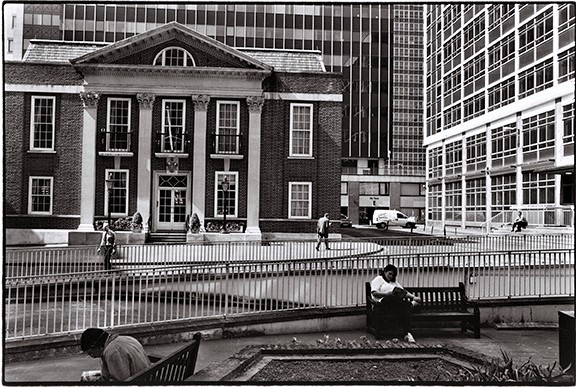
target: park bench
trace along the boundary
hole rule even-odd
[[[407,291],[421,298],[422,302],[412,311],[412,321],[460,321],[461,332],[465,332],[470,329],[474,334],[474,338],[480,338],[480,314],[478,304],[469,301],[465,293],[465,286],[461,281],[458,287],[406,287]],[[385,335],[385,331],[395,325],[396,318],[386,310],[376,309],[377,302],[372,299],[370,282],[366,282],[366,311],[367,331],[375,336],[376,339],[382,339]],[[472,307],[472,311],[468,310]]]
[[[148,356],[153,363],[150,367],[139,372],[125,381],[127,382],[138,382],[159,383],[182,382],[193,374],[195,369],[201,337],[201,333],[195,333],[191,342],[184,347],[163,358],[151,355]]]

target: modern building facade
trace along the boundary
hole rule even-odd
[[[251,239],[260,239],[263,232],[314,232],[317,218],[325,212],[337,213],[339,209],[341,110],[341,73],[327,73],[319,51],[235,49],[175,22],[111,43],[84,43],[42,40],[30,40],[23,60],[4,62],[5,92],[5,227],[9,229],[73,229],[90,234],[107,218],[114,220],[140,214],[144,222],[144,233],[186,233],[187,220],[195,213],[199,218],[201,230],[216,231],[225,226]]]
[[[471,4],[425,5],[426,78],[425,83],[425,120],[427,223],[462,227],[481,226],[487,229],[510,222],[517,210],[523,210],[530,224],[574,226],[574,175],[575,7],[573,3]]]
[[[24,4],[22,9],[23,29],[22,51],[26,49],[31,39],[56,39],[79,42],[115,42],[149,30],[163,24],[174,21],[232,47],[242,48],[291,49],[319,50],[322,54],[327,71],[343,74],[342,147],[341,210],[356,223],[367,222],[374,208],[397,209],[422,218],[425,204],[423,195],[425,155],[422,145],[422,93],[423,5],[360,3],[309,4],[173,3],[102,4],[62,3],[57,4]]]

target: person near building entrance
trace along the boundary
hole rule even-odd
[[[316,250],[319,251],[320,246],[323,241],[327,250],[331,250],[328,244],[329,229],[330,223],[329,219],[329,215],[327,212],[323,217],[318,220],[317,227],[317,232],[318,240]]]
[[[388,311],[396,316],[403,330],[404,339],[408,342],[414,343],[415,341],[411,333],[411,312],[413,307],[417,306],[421,299],[413,294],[405,290],[397,280],[398,269],[393,264],[388,264],[371,282],[371,294],[373,299],[378,302],[377,308],[384,309]]]
[[[111,256],[115,253],[116,247],[116,236],[115,232],[111,230],[108,224],[104,224],[101,241],[99,247],[97,251],[100,252],[103,246],[104,248],[104,262],[105,270],[111,270]]]
[[[87,371],[82,374],[81,381],[103,381],[107,382],[124,381],[142,370],[151,366],[151,362],[143,347],[140,342],[133,337],[109,333],[102,329],[98,328],[88,328],[83,332],[80,342],[81,350],[94,358],[101,357],[101,370],[97,371]]]
[[[512,230],[510,231],[514,232],[516,227],[516,232],[521,232],[522,229],[527,227],[528,223],[526,219],[523,215],[521,211],[518,211],[518,214],[516,218],[512,224]]]

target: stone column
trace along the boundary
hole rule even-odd
[[[81,195],[80,224],[77,230],[84,231],[94,231],[95,199],[96,180],[103,177],[96,176],[96,153],[97,149],[96,145],[97,141],[96,135],[97,131],[97,107],[100,94],[92,92],[81,92],[80,97],[84,105],[83,120],[82,143],[81,172]]]
[[[197,213],[200,223],[200,232],[205,232],[204,224],[205,216],[206,174],[206,161],[207,131],[207,113],[210,97],[206,95],[193,95],[192,99],[194,103],[195,112],[194,117],[194,138],[193,161],[192,184],[192,213]]]
[[[261,148],[261,118],[262,108],[264,101],[264,97],[247,97],[247,101],[249,112],[249,126],[248,149],[248,183],[247,222],[246,233],[255,234],[262,234],[259,227],[260,183],[260,170]]]
[[[150,218],[151,202],[151,192],[152,186],[151,182],[152,170],[151,164],[152,150],[152,112],[155,99],[155,95],[150,93],[140,93],[136,95],[139,103],[139,134],[138,147],[137,204],[137,210],[142,215],[143,225],[143,232],[146,233],[150,232],[148,222]]]

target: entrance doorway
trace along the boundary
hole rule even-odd
[[[155,196],[154,227],[156,231],[185,231],[185,227],[186,217],[190,210],[189,200],[188,195],[190,191],[189,182],[190,182],[189,173],[170,174],[158,173],[155,180]]]

